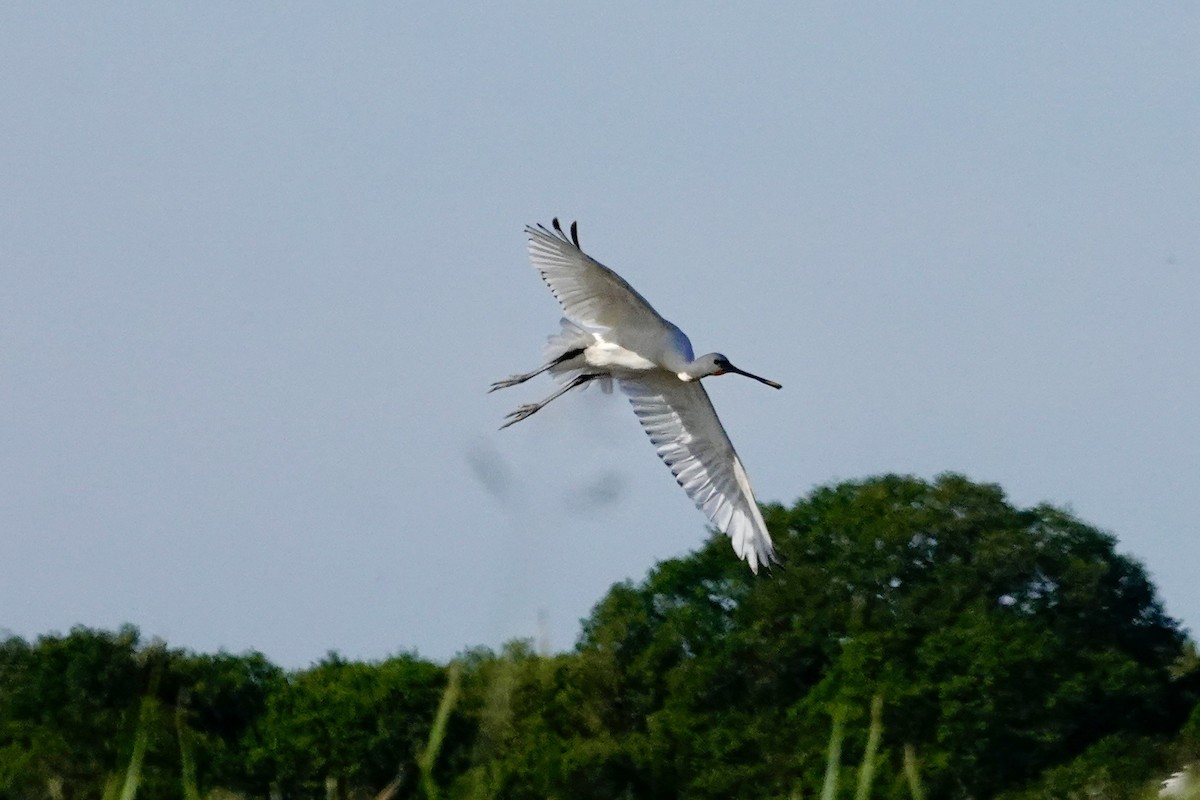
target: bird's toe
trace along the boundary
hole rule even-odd
[[[502,430],[517,422],[524,420],[539,410],[541,406],[537,404],[524,404],[505,416],[506,421],[500,428]]]
[[[490,393],[499,389],[510,387],[519,384],[525,380],[525,376],[521,375],[514,375],[509,377],[492,383],[488,391]]]

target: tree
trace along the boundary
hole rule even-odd
[[[402,765],[409,769],[426,738],[445,680],[445,669],[406,654],[377,663],[349,662],[333,653],[313,667],[292,675],[269,696],[261,725],[262,747],[256,760],[256,768],[273,775],[285,791],[303,796],[323,796],[326,778],[335,779],[342,788],[367,787],[378,791],[395,779]]]
[[[139,633],[130,625],[111,633],[76,627],[67,636],[46,635],[31,645],[14,636],[0,645],[0,786],[15,795],[43,795],[51,790],[67,796],[99,796],[106,776],[117,768],[122,746],[128,743],[132,727],[136,726],[141,697],[150,680],[146,662],[139,658]]]
[[[176,736],[185,740],[179,742],[180,759],[192,758],[198,787],[236,790],[265,797],[273,780],[262,727],[270,697],[286,686],[286,674],[257,651],[238,655],[221,652],[214,655],[178,653],[172,661],[168,685],[163,691],[164,697],[177,704]]]
[[[611,688],[609,733],[622,741],[645,740],[630,750],[644,783],[697,797],[783,793],[798,784],[816,791],[824,772],[819,758],[834,707],[852,709],[843,753],[851,765],[862,756],[867,708],[875,694],[885,697],[883,757],[899,777],[905,745],[919,755],[930,797],[988,797],[1027,780],[1049,765],[1066,761],[1107,735],[1120,731],[1167,731],[1181,722],[1168,671],[1184,640],[1175,622],[1166,616],[1140,564],[1115,552],[1115,539],[1052,507],[1013,508],[998,488],[946,474],[933,482],[893,475],[819,489],[790,509],[769,507],[766,518],[788,566],[758,581],[726,557],[727,544],[717,537],[692,557],[662,564],[639,586],[616,586],[586,621],[578,654]]]
[[[108,633],[76,628],[69,635],[0,642],[0,796],[98,797],[108,776],[135,763],[140,797],[197,797],[221,787],[259,797],[276,788],[289,798],[325,798],[329,780],[338,797],[370,795],[386,787],[393,797],[604,798],[850,797],[1023,798],[1093,792],[1115,797],[1137,797],[1154,771],[1173,770],[1200,754],[1200,660],[1160,604],[1142,566],[1117,552],[1114,538],[1051,506],[1016,508],[993,486],[945,474],[933,481],[893,475],[820,488],[790,508],[770,506],[763,513],[787,565],[757,579],[729,554],[724,536],[714,536],[699,552],[659,564],[643,581],[619,583],[594,607],[573,652],[542,657],[524,643],[466,652],[453,665],[462,675],[439,729],[440,750],[426,752],[432,719],[447,686],[448,669],[407,654],[376,663],[350,662],[334,654],[307,670],[285,674],[258,653],[198,655],[140,642],[135,628]]]

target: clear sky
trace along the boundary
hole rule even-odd
[[[790,504],[817,485],[891,471],[930,477],[948,469],[1003,486],[1019,506],[1048,500],[1119,536],[1121,549],[1145,562],[1172,613],[1195,632],[1200,621],[1200,11],[1192,3],[790,4],[404,4],[7,4],[0,15],[0,628],[22,636],[130,622],[178,647],[261,651],[287,667],[305,666],[332,648],[357,659],[414,649],[433,659],[543,630],[553,648],[570,647],[581,619],[609,587],[703,542],[705,522],[658,461],[623,398],[586,391],[500,433],[503,414],[552,390],[549,378],[487,396],[490,381],[536,366],[559,309],[527,262],[524,224],[578,219],[584,248],[617,271],[690,336],[698,352],[723,350],[740,366],[784,383],[782,393],[730,376],[707,384],[762,500]]]

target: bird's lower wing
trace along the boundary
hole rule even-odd
[[[649,373],[618,380],[645,431],[680,485],[715,526],[730,537],[735,552],[756,573],[760,564],[778,562],[770,537],[743,467],[700,381],[684,382],[666,373]]]

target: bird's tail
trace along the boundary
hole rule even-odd
[[[560,322],[561,326],[558,332],[549,336],[544,351],[544,359],[546,363],[554,362],[570,351],[585,349],[596,341],[595,336],[582,327],[564,317]],[[560,383],[565,383],[573,379],[581,373],[586,364],[582,356],[563,361],[550,368],[550,373]],[[604,393],[611,393],[613,387],[612,378],[606,375],[591,381],[586,385],[600,385]]]

